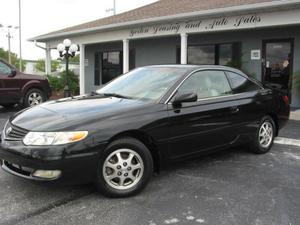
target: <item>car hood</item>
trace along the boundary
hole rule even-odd
[[[124,116],[129,111],[136,110],[150,103],[138,100],[118,98],[114,97],[84,96],[80,96],[75,98],[61,99],[56,101],[52,101],[30,108],[24,110],[14,115],[11,119],[11,123],[16,126],[33,131],[54,131],[61,130],[76,129],[80,124],[84,124],[89,121],[103,119],[109,117],[119,117]]]
[[[37,80],[47,80],[45,76],[40,75],[30,74],[18,72],[20,75],[24,75],[22,76],[28,79]]]

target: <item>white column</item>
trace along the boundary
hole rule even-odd
[[[46,52],[45,67],[45,71],[46,75],[50,75],[51,73],[51,49],[47,44],[46,48]]]
[[[123,73],[127,73],[129,70],[129,41],[128,39],[124,39],[123,42]]]
[[[86,94],[85,93],[85,46],[84,44],[80,44],[79,49],[80,47],[80,63],[79,61],[80,67],[79,83],[80,89],[80,95]]]
[[[188,35],[186,33],[182,33],[181,36],[181,64],[187,64],[187,45]]]

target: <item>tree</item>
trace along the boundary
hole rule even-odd
[[[15,68],[19,69],[19,66],[20,60],[17,55],[17,54],[12,52],[10,53],[11,59],[11,66],[12,64]],[[8,51],[7,51],[2,48],[0,48],[0,59],[2,59],[8,62]],[[22,62],[22,70],[23,72],[26,66],[26,63],[23,59]]]
[[[36,64],[35,67],[38,71],[45,72],[45,59],[38,59]],[[52,72],[56,71],[59,65],[59,61],[55,60],[52,60],[51,63],[51,72]]]

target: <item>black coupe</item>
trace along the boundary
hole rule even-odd
[[[144,188],[154,172],[170,162],[237,145],[246,144],[256,153],[265,153],[269,151],[279,130],[289,118],[290,109],[288,96],[277,90],[267,87],[236,69],[220,66],[163,65],[139,68],[121,76],[91,94],[52,101],[24,110],[14,115],[7,121],[1,136],[0,156],[4,170],[17,176],[33,180],[58,182],[76,180],[82,182],[95,182],[102,193],[108,196],[121,197],[136,194]]]

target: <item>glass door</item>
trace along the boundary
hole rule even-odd
[[[289,81],[292,75],[293,53],[293,39],[287,39],[285,40],[279,40],[263,41],[263,82],[271,84],[274,87],[278,88],[282,90],[288,91]]]

